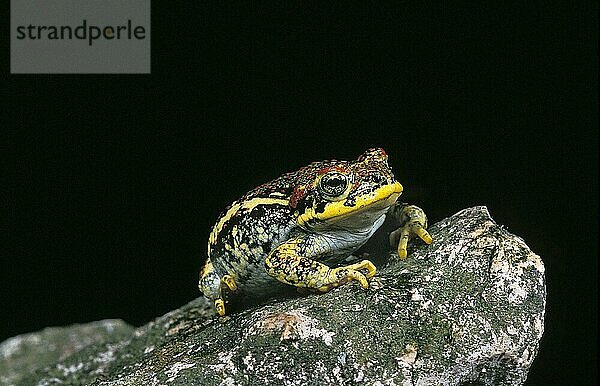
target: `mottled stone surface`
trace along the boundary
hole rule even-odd
[[[51,366],[62,372],[64,376],[81,371],[81,364],[72,365],[62,364],[68,357],[93,345],[112,345],[126,339],[136,330],[120,320],[103,320],[87,324],[79,324],[66,327],[51,327],[38,332],[20,335],[6,340],[0,344],[0,385],[13,384],[36,383],[33,378],[27,382],[23,382],[29,375],[47,366]]]
[[[464,210],[430,227],[434,242],[430,247],[420,244],[413,247],[408,259],[400,262],[394,255],[382,266],[367,291],[355,284],[341,287],[326,294],[273,299],[264,304],[239,311],[226,318],[217,318],[202,297],[130,333],[127,326],[115,321],[55,329],[13,338],[0,344],[0,384],[30,384],[159,385],[163,384],[202,385],[273,384],[296,385],[346,384],[369,385],[518,385],[524,382],[543,333],[545,300],[544,266],[540,258],[529,249],[522,239],[509,233],[493,221],[484,206]],[[93,337],[84,329],[101,331],[101,337]],[[46,343],[53,341],[58,349],[51,350]],[[106,328],[106,323],[113,323],[116,328]]]

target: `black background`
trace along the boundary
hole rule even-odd
[[[252,187],[317,159],[353,159],[370,146],[384,146],[408,199],[424,208],[432,223],[471,205],[487,205],[496,220],[521,237],[545,260],[548,290],[546,332],[527,384],[596,384],[597,246],[597,11],[595,2],[503,4],[482,3],[424,6],[419,2],[386,6],[379,2],[367,7],[292,6],[276,11],[239,4],[226,9],[190,1],[182,7],[154,2],[152,17],[152,75],[8,75],[8,101],[2,114],[10,118],[8,142],[9,201],[1,220],[7,225],[9,241],[2,249],[2,293],[0,339],[49,326],[117,317],[138,326],[199,296],[196,286],[198,271],[205,256],[207,236],[221,209]]]

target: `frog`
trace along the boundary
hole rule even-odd
[[[388,162],[388,154],[381,148],[370,148],[353,161],[326,160],[312,163],[295,171],[286,173],[253,189],[227,207],[218,218],[208,238],[207,258],[201,271],[198,286],[203,295],[212,303],[217,314],[223,317],[226,313],[225,301],[234,294],[242,294],[260,298],[278,293],[285,287],[295,287],[301,292],[323,293],[355,281],[364,289],[369,288],[369,281],[378,270],[369,259],[356,258],[353,254],[371,238],[389,215],[399,226],[389,234],[389,242],[396,249],[399,260],[407,258],[407,246],[410,239],[419,239],[428,244],[432,243],[432,237],[427,231],[427,217],[421,208],[398,201],[404,187],[396,179]]]

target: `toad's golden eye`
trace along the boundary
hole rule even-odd
[[[349,180],[348,176],[339,172],[330,172],[324,175],[323,175],[319,182],[319,190],[328,198],[335,198],[340,196],[345,193],[347,189],[349,184]]]

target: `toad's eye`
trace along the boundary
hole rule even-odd
[[[340,196],[346,191],[349,184],[349,179],[347,175],[337,172],[329,172],[322,177],[319,183],[319,189],[326,197],[331,198],[335,198]]]

